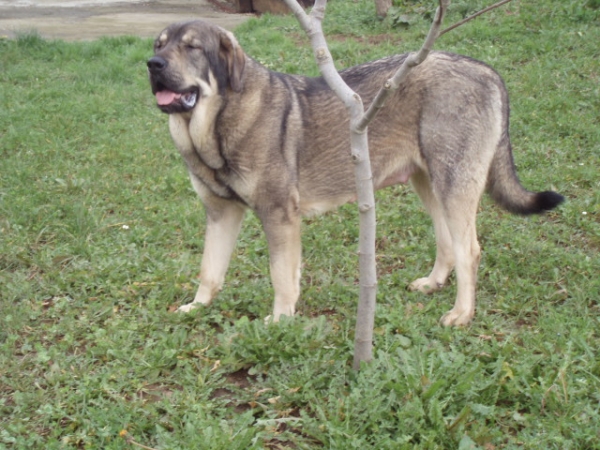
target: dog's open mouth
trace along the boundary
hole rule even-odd
[[[191,109],[195,106],[198,99],[198,91],[193,91],[181,93],[165,90],[156,92],[156,102],[160,107],[181,106],[186,109]]]

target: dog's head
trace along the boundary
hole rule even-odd
[[[239,93],[243,87],[242,78],[245,62],[245,56],[232,33],[217,26],[199,20],[173,24],[160,33],[154,44],[154,54],[147,63],[152,92],[156,97],[158,107],[165,113],[180,113],[190,111],[206,96],[216,92],[223,93],[227,88]]]

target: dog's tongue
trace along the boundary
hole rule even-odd
[[[164,90],[166,91],[161,91],[156,93],[156,98],[158,105],[164,106],[173,103],[173,102],[181,97],[181,94],[180,94],[170,91]]]

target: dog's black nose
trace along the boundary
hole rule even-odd
[[[154,56],[147,61],[147,65],[149,70],[154,73],[159,72],[163,70],[167,67],[168,63],[165,59],[159,56]]]

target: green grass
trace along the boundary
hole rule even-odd
[[[32,34],[0,43],[0,449],[135,448],[118,434],[124,429],[134,441],[159,449],[369,449],[484,449],[515,448],[600,449],[600,306],[600,185],[597,168],[600,151],[600,17],[592,2],[553,0],[531,3],[517,0],[442,37],[435,47],[465,54],[491,63],[505,78],[512,98],[511,131],[520,178],[531,190],[554,189],[568,197],[565,204],[545,217],[515,218],[484,199],[477,224],[483,250],[476,319],[469,328],[445,329],[437,321],[454,301],[455,284],[430,297],[406,291],[407,283],[429,271],[435,251],[431,227],[416,198],[406,186],[393,188],[377,194],[379,284],[374,361],[357,373],[351,370],[354,318],[357,299],[357,217],[355,205],[305,222],[303,239],[305,260],[298,317],[267,327],[261,320],[272,308],[266,244],[258,221],[249,214],[222,293],[211,307],[186,315],[172,314],[173,307],[192,300],[203,244],[203,213],[167,131],[166,117],[156,109],[146,78],[145,61],[151,54],[151,41],[134,38],[105,39],[86,43],[47,42]],[[407,29],[376,21],[372,1],[332,2],[324,24],[340,67],[419,47],[429,25],[422,13]],[[241,26],[236,34],[248,53],[273,69],[315,75],[312,53],[294,18],[265,16]],[[484,2],[473,1],[452,11],[448,25]],[[424,2],[403,2],[413,10]]]

